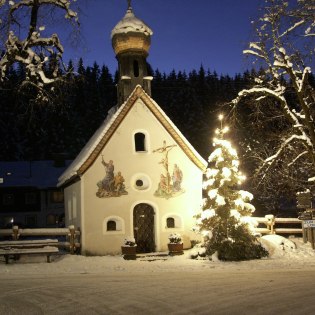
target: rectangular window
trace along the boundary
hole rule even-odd
[[[29,205],[33,205],[36,204],[36,193],[34,192],[28,192],[30,193],[25,193],[25,204]]]
[[[13,205],[14,203],[14,195],[10,193],[6,193],[4,194],[3,195],[3,205]]]
[[[62,203],[64,200],[64,195],[63,191],[51,191],[50,194],[50,199],[52,203]]]

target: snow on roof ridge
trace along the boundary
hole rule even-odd
[[[78,171],[95,149],[98,144],[114,122],[129,101],[130,98],[135,94],[136,90],[140,88],[142,93],[147,97],[148,97],[155,107],[181,138],[185,144],[205,167],[207,167],[207,163],[189,142],[181,132],[170,119],[158,104],[145,92],[141,85],[138,84],[123,104],[117,109],[117,106],[113,107],[109,110],[108,115],[104,121],[83,148],[79,154],[71,164],[59,178],[58,181],[58,187],[64,184],[68,180],[74,176],[76,176]]]
[[[154,99],[143,90],[143,93],[148,97],[159,111],[163,116],[176,132],[177,133],[178,133],[181,138],[185,143],[187,146],[200,161],[207,167],[208,163],[204,159],[196,150],[190,143],[182,133],[167,115],[160,106],[156,103]],[[142,87],[139,85],[135,86],[138,87]]]

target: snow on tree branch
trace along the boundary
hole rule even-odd
[[[252,50],[243,50],[244,55],[245,54],[249,54],[262,58],[264,58],[264,56],[259,54],[259,53],[256,52]]]
[[[304,24],[305,24],[305,20],[303,19],[299,21],[292,26],[290,27],[286,30],[280,35],[279,36],[280,38],[285,36],[287,35],[298,27]]]
[[[288,168],[293,167],[303,168],[310,167],[309,171],[299,172],[313,178],[315,173],[315,92],[310,80],[311,74],[311,67],[307,64],[313,56],[313,43],[301,42],[308,39],[304,36],[314,32],[315,20],[315,0],[296,0],[289,3],[278,0],[267,0],[263,15],[255,25],[256,37],[249,45],[249,49],[244,50],[244,54],[248,54],[262,67],[253,81],[253,86],[240,92],[231,104],[234,111],[241,104],[249,104],[259,112],[258,116],[262,117],[261,108],[265,105],[273,104],[275,111],[282,113],[281,129],[279,125],[278,138],[275,129],[272,134],[272,138],[265,137],[264,141],[269,141],[268,154],[259,148],[260,156],[256,156],[257,170],[256,176],[260,178],[260,182],[264,180],[274,165],[278,167],[284,152],[288,154],[286,158]],[[309,44],[310,50],[305,51]]]
[[[266,176],[266,174],[272,167],[281,156],[290,143],[296,140],[299,140],[307,142],[308,139],[302,136],[292,135],[292,136],[282,142],[279,149],[271,156],[265,159],[259,168],[257,172],[258,174],[262,172],[262,176],[261,181],[263,181]],[[297,160],[298,159],[294,159],[290,164],[293,165]],[[303,153],[304,154],[300,154],[299,157],[300,157],[305,154]]]
[[[5,43],[5,52],[0,61],[0,81],[5,80],[8,70],[17,63],[24,65],[26,74],[21,86],[29,84],[38,88],[38,97],[43,98],[43,87],[51,84],[63,78],[59,73],[59,68],[64,50],[57,34],[53,34],[48,37],[42,37],[40,32],[46,29],[43,25],[38,25],[38,17],[43,6],[57,8],[65,14],[65,18],[73,20],[76,23],[78,23],[77,13],[73,11],[70,7],[73,1],[69,0],[22,0],[18,1],[1,1],[2,6],[7,5],[8,13],[7,27],[9,30],[7,39]],[[14,30],[15,23],[20,27],[21,22],[25,23],[28,19],[29,23],[29,30],[24,39],[18,37]],[[31,9],[27,11],[29,16],[25,16],[19,23],[17,12],[25,7]]]
[[[308,154],[308,151],[304,151],[302,152],[293,160],[292,161],[292,162],[288,164],[289,167],[293,165],[294,165],[294,163],[300,159],[302,157],[307,154]]]
[[[17,3],[16,4],[13,0],[9,2],[11,6],[10,10],[10,14],[13,14],[14,12],[15,11],[21,7],[25,6],[28,7],[32,7],[35,5],[39,7],[39,6],[44,5],[52,5],[58,7],[66,11],[65,17],[68,18],[73,18],[77,19],[77,13],[73,11],[70,9],[71,1],[72,0],[22,0]]]
[[[296,116],[290,109],[284,96],[279,93],[276,91],[268,88],[262,87],[255,87],[255,88],[244,90],[238,93],[238,97],[231,101],[235,105],[237,105],[240,101],[241,99],[246,97],[250,95],[257,95],[257,93],[260,97],[263,96],[268,96],[272,97],[280,103],[283,109],[284,114],[286,115],[293,125],[299,126],[299,122]]]

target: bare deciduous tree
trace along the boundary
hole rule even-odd
[[[252,87],[241,91],[232,103],[234,112],[238,109],[240,104],[251,106],[250,119],[254,130],[260,133],[260,141],[254,136],[247,141],[248,155],[252,157],[256,166],[256,170],[254,176],[257,186],[266,193],[272,193],[273,190],[288,187],[292,190],[297,190],[304,186],[313,187],[315,182],[315,92],[310,79],[314,52],[313,37],[315,33],[315,0],[297,0],[289,2],[278,0],[268,0],[261,18],[255,23],[256,37],[244,53],[250,56],[261,69],[254,78],[254,82]],[[252,119],[256,119],[254,124]]]

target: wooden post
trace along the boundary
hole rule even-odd
[[[69,235],[70,249],[70,254],[72,254],[73,255],[75,251],[75,229],[74,225],[70,225],[69,228],[69,233],[70,231]]]
[[[304,226],[304,219],[302,222],[302,227],[303,241],[305,243],[307,243],[308,239],[307,238],[307,230]]]
[[[13,232],[12,235],[13,240],[18,240],[20,235],[19,232],[19,227],[15,225],[12,227]]]
[[[274,231],[275,218],[274,215],[265,215],[265,217],[267,220],[266,225],[267,223],[267,228],[269,229],[271,234],[272,234],[276,233]]]
[[[310,228],[311,232],[311,242],[312,248],[314,251],[315,247],[315,243],[314,245],[315,241],[315,237],[314,234],[315,232],[315,228]],[[315,216],[314,217],[314,213],[313,209],[310,209],[311,214],[312,218],[313,220]]]
[[[314,228],[310,228],[308,229],[309,231],[309,240],[311,244],[313,250],[314,248],[315,250],[314,237]]]
[[[307,230],[307,241],[309,241],[311,243],[312,249],[315,249],[315,238],[314,234],[315,232],[313,227],[308,227]],[[307,218],[309,220],[314,220],[315,218],[314,214],[313,209],[308,209],[304,212],[308,215]]]

